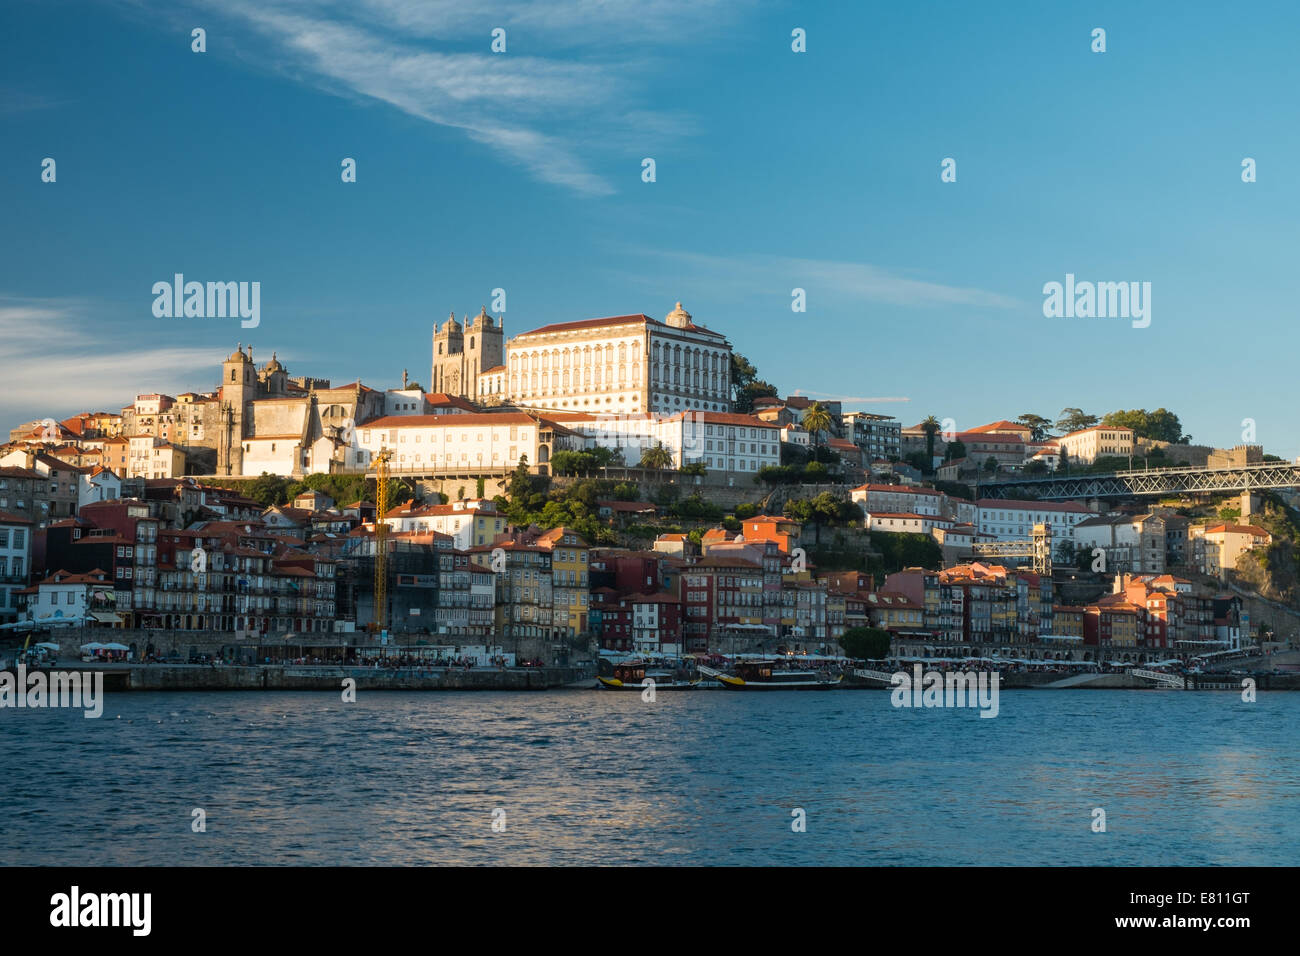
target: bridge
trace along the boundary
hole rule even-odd
[[[1253,490],[1300,487],[1300,464],[1279,462],[1214,469],[1189,467],[1120,471],[1111,474],[1020,478],[977,485],[977,497],[999,499],[1031,498],[1041,500],[1101,499],[1167,495],[1183,493],[1223,493]]]

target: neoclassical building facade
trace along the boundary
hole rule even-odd
[[[730,410],[731,347],[725,336],[696,324],[679,302],[662,322],[637,314],[553,324],[511,338],[506,347],[505,389],[510,401],[522,407],[598,413],[646,413],[666,415],[693,409],[724,412]]]

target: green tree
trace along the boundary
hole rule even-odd
[[[481,476],[477,478],[476,487],[476,497],[482,500],[485,496],[485,478]]]
[[[887,631],[873,627],[856,627],[846,630],[838,640],[848,657],[860,660],[883,660],[889,656],[891,647],[891,638]]]
[[[533,491],[532,476],[529,470],[527,455],[521,455],[517,467],[513,473],[507,488],[507,495],[512,506],[525,502],[528,497]]]
[[[919,425],[926,435],[926,452],[924,473],[929,474],[933,472],[933,466],[935,437],[942,427],[941,422],[934,415],[930,415]]]
[[[1183,434],[1181,423],[1177,415],[1164,408],[1159,408],[1152,412],[1142,409],[1114,411],[1104,416],[1101,423],[1108,426],[1129,428],[1134,432],[1135,436],[1175,444],[1189,444],[1193,437]]]
[[[653,447],[647,448],[641,457],[639,467],[643,469],[658,470],[664,470],[670,468],[673,463],[672,452],[661,443],[657,442]]]
[[[731,381],[733,405],[736,412],[746,414],[752,411],[754,399],[761,397],[776,397],[778,392],[775,386],[758,378],[757,369],[741,354],[733,352],[731,358]]]
[[[820,402],[813,402],[802,417],[802,426],[810,433],[814,444],[818,444],[818,437],[821,433],[829,431],[833,424],[833,419],[829,411]]]
[[[1068,407],[1063,409],[1056,422],[1056,429],[1066,434],[1094,426],[1100,421],[1096,416],[1085,413],[1080,408]]]
[[[984,463],[983,470],[987,473],[991,475],[996,473],[998,469],[998,462],[994,456],[989,456]]]
[[[948,443],[945,450],[945,462],[957,460],[966,457],[967,453],[966,446],[960,441],[955,439]]]
[[[1016,422],[1031,429],[1031,440],[1035,442],[1042,442],[1048,438],[1053,425],[1052,419],[1034,414],[1027,413],[1017,417]]]

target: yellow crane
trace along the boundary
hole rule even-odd
[[[374,627],[376,631],[383,631],[387,624],[387,606],[386,602],[387,580],[387,555],[386,542],[387,524],[383,521],[389,506],[389,463],[392,454],[385,446],[381,448],[375,459],[376,473],[375,561],[374,572]]]

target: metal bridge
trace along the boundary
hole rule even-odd
[[[1188,467],[1123,471],[1110,474],[1022,478],[977,485],[977,497],[1006,499],[1030,497],[1042,500],[1059,500],[1145,496],[1159,496],[1182,493],[1240,492],[1249,490],[1300,487],[1300,464],[1272,462],[1235,467],[1214,469]]]

